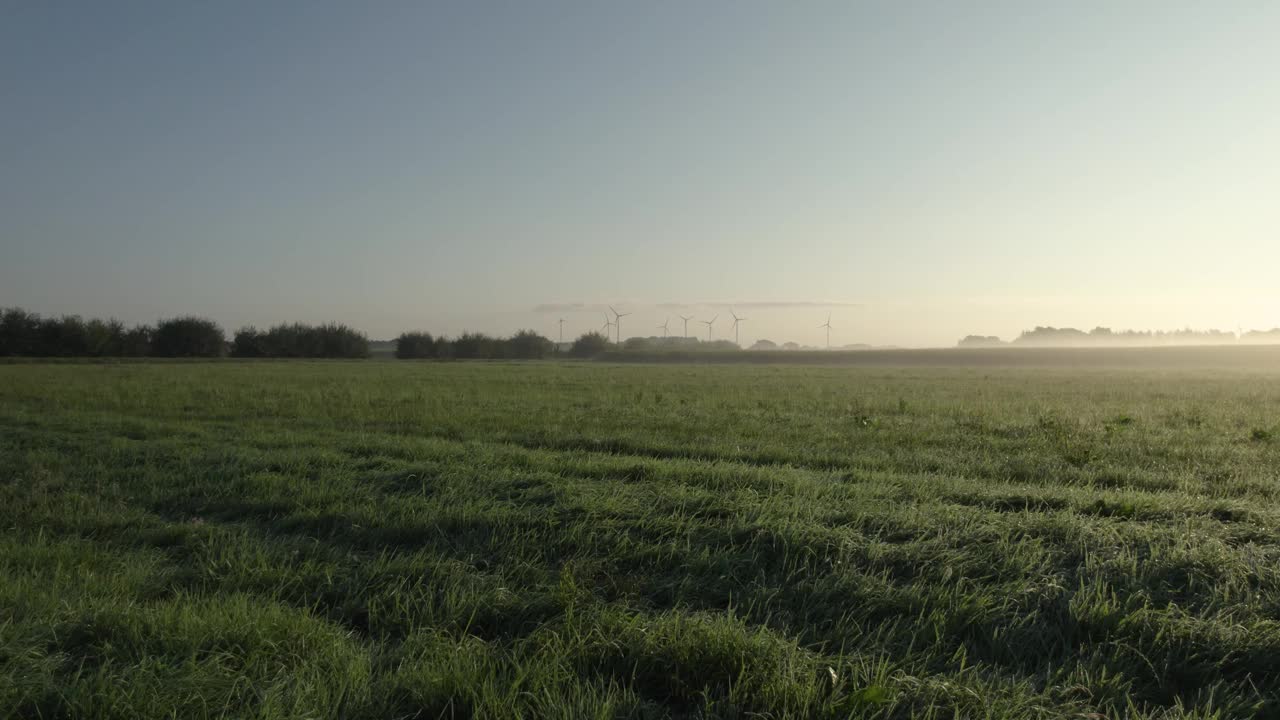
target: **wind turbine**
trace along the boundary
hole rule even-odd
[[[558,322],[559,326],[559,344],[563,345],[563,327],[565,320],[564,318],[560,318]]]
[[[664,339],[667,337],[668,333],[669,318],[667,318],[663,324],[656,326],[664,331],[664,336],[663,334]]]
[[[605,335],[607,340],[608,330],[613,324],[609,319],[608,314],[604,312],[604,316],[606,320],[605,324],[602,326],[601,330]]]
[[[712,337],[712,327],[714,323],[718,318],[718,314],[709,321],[698,321],[707,325],[708,329],[708,341],[711,341]]]
[[[617,342],[621,344],[620,322],[620,318],[631,314],[633,313],[618,313],[612,306],[608,306],[615,316],[614,325],[617,336]]]
[[[689,337],[688,335],[687,324],[689,320],[693,319],[694,316],[687,316],[680,315],[679,317],[683,320],[684,324],[684,330],[683,337],[687,339]]]
[[[820,329],[825,328],[826,330],[826,347],[829,351],[830,347],[830,332],[832,328],[830,321],[831,317],[829,313],[826,323],[817,327]]]
[[[747,318],[738,316],[731,310],[730,314],[734,318],[733,327],[735,338],[735,344],[739,344],[738,326],[741,321],[747,320]]]

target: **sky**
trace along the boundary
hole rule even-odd
[[[553,338],[598,328],[607,303],[624,313],[623,336],[678,332],[680,314],[712,318],[716,338],[732,337],[726,314],[737,311],[743,345],[763,338],[821,345],[830,313],[833,343],[939,347],[970,333],[1008,337],[1036,325],[1151,329],[1280,327],[1280,82],[1280,4],[1260,2],[765,2],[754,0],[630,3],[596,2],[14,2],[0,3],[0,305],[143,322],[189,313],[213,317],[228,329],[287,321],[349,323],[380,339],[411,329],[505,333],[529,326]]]

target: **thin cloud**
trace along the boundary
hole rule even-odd
[[[836,307],[861,307],[862,303],[834,302],[800,301],[749,301],[736,303],[706,303],[704,305],[729,306],[745,308],[766,309],[811,308]]]
[[[569,312],[577,312],[593,310],[604,308],[604,305],[590,305],[583,303],[547,303],[538,305],[533,310],[533,312],[540,313]]]
[[[756,309],[790,309],[833,308],[842,307],[846,308],[861,307],[862,303],[810,301],[745,301],[741,302],[713,302],[640,304],[624,302],[602,303],[546,303],[535,306],[532,312],[541,313],[584,312],[596,312],[608,310],[610,304],[619,308],[671,310],[704,307]]]

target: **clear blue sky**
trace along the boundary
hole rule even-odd
[[[950,344],[967,332],[1008,335],[1035,324],[1159,328],[1280,326],[1276,274],[1280,266],[1280,4],[1256,2],[907,2],[847,2],[467,3],[379,2],[8,2],[0,11],[0,304],[143,321],[179,313],[208,314],[229,328],[287,320],[349,322],[381,338],[409,328],[506,332],[529,325],[553,336],[560,316],[570,334],[602,323],[594,311],[534,310],[545,305],[614,303],[634,311],[624,334],[648,334],[681,303],[703,318],[744,306],[743,337],[820,343],[819,325],[832,312],[836,343]]]

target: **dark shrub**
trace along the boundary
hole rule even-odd
[[[547,338],[531,330],[521,330],[505,342],[506,347],[505,356],[514,359],[541,359],[552,353],[555,347],[553,342]]]
[[[369,353],[368,339],[364,334],[346,326],[334,323],[317,326],[294,323],[277,325],[263,333],[251,326],[238,331],[232,343],[232,355],[236,357],[332,358],[358,358],[367,357]]]
[[[148,354],[150,329],[146,327],[127,329],[120,321],[95,319],[84,321],[78,316],[64,316],[60,318],[43,318],[18,308],[10,308],[0,312],[0,355],[17,355],[43,357],[99,357],[144,356]]]
[[[440,359],[455,359],[455,353],[454,342],[444,337],[437,337],[435,344],[435,356]]]
[[[124,332],[121,341],[121,355],[131,357],[143,357],[151,354],[151,346],[154,330],[150,326],[142,325],[130,329]]]
[[[338,358],[345,358],[349,359],[364,358],[369,356],[369,342],[367,336],[362,332],[342,324],[334,323],[328,323],[319,326],[312,331],[316,334],[316,345],[318,345],[318,353],[309,357]]]
[[[572,357],[584,358],[596,356],[608,350],[610,343],[607,337],[599,332],[589,332],[582,335],[574,341],[569,352]]]
[[[28,356],[34,354],[39,324],[39,317],[20,308],[4,308],[0,315],[0,356],[17,355]]]
[[[264,334],[252,326],[238,330],[233,339],[231,353],[232,357],[246,358],[263,357],[267,356],[267,351]]]
[[[125,331],[123,324],[114,319],[106,321],[95,319],[86,322],[85,329],[88,354],[96,357],[117,357],[122,355],[123,338]]]
[[[453,341],[453,356],[458,359],[481,359],[501,357],[501,343],[493,338],[482,333],[465,332]]]
[[[64,316],[60,318],[44,318],[38,322],[35,354],[44,357],[68,357],[85,356],[89,354],[89,342],[85,322],[78,316]]]
[[[311,332],[309,328],[299,323],[277,325],[266,331],[262,339],[265,356],[274,357],[291,357],[296,358],[317,356],[320,351],[318,336]]]
[[[155,330],[151,342],[152,355],[159,357],[218,357],[224,355],[226,341],[221,327],[212,320],[189,316],[160,321]]]
[[[399,359],[419,359],[436,357],[437,352],[436,341],[429,332],[405,332],[395,339],[395,357]]]

